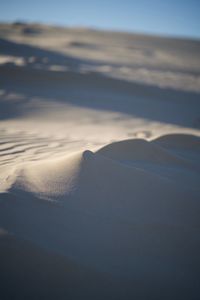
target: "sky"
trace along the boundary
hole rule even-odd
[[[105,29],[125,31],[130,31],[143,33],[173,36],[179,36],[195,38],[200,38],[200,0],[111,0],[33,0],[0,0],[0,22],[10,22],[18,20],[23,21],[48,23],[52,24],[68,26],[77,26],[90,27],[98,29]]]

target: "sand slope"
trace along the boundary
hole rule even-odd
[[[199,299],[200,261],[199,257],[200,241],[200,130],[200,105],[199,98],[200,86],[199,41],[165,38],[123,33],[103,32],[80,28],[61,28],[35,24],[0,24],[0,31],[0,244],[0,265],[1,299],[145,299]]]
[[[128,140],[107,145],[95,152],[87,151],[69,156],[36,163],[27,163],[10,178],[10,186],[8,181],[8,193],[1,196],[1,227],[13,233],[20,238],[26,239],[45,249],[74,260],[76,263],[85,265],[107,275],[110,280],[116,282],[120,280],[122,291],[126,286],[129,290],[127,297],[140,294],[140,286],[145,286],[148,297],[153,297],[158,294],[160,298],[169,289],[168,294],[175,298],[174,294],[185,297],[184,286],[196,295],[200,264],[198,251],[200,244],[199,232],[200,228],[199,216],[200,212],[199,199],[199,160],[195,159],[199,155],[200,141],[196,136],[170,135],[161,137],[151,142],[143,140]],[[108,291],[114,296],[115,292],[109,286]],[[161,287],[160,292],[155,291],[157,284]]]
[[[108,279],[105,274],[98,273],[91,269],[79,266],[61,256],[55,255],[43,250],[28,242],[16,238],[4,232],[1,232],[0,239],[0,252],[1,272],[0,276],[1,284],[1,298],[4,299],[40,299],[44,298],[53,299],[57,298],[60,299],[80,299],[83,295],[89,299],[95,298],[98,299],[102,299],[102,297],[111,297],[119,298],[114,288],[114,283]],[[98,288],[98,294],[95,292]]]

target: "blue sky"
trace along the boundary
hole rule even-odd
[[[49,0],[36,0],[32,1],[24,0],[0,0],[0,21],[8,21],[21,20],[28,21],[49,23],[61,25],[81,26],[128,31],[132,31],[150,33],[178,36],[196,37],[200,39],[200,0],[123,0],[103,0],[99,1],[95,0],[59,0],[55,1]]]

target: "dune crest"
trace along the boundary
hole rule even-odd
[[[77,190],[79,185],[86,181],[87,178],[91,177],[92,181],[101,181],[103,172],[107,177],[109,173],[113,173],[112,180],[114,180],[123,174],[126,176],[126,172],[132,178],[137,175],[143,178],[152,176],[161,181],[170,182],[169,178],[159,172],[148,169],[148,165],[153,164],[167,169],[171,167],[176,168],[185,168],[195,172],[199,170],[199,162],[191,155],[199,153],[200,145],[200,141],[199,137],[187,135],[174,135],[173,134],[160,137],[152,141],[148,141],[140,139],[125,140],[120,142],[115,142],[107,145],[94,152],[87,150],[82,152],[56,158],[52,158],[36,162],[28,162],[19,168],[16,180],[12,185],[13,189],[18,188],[37,193],[46,195],[51,198],[72,194]]]
[[[183,225],[186,221],[188,226],[197,226],[199,223],[198,219],[199,207],[199,169],[198,162],[195,161],[196,156],[191,155],[199,151],[200,139],[196,137],[180,135],[178,137],[182,145],[184,138],[194,140],[192,151],[189,146],[189,156],[186,152],[187,147],[184,148],[183,154],[172,150],[179,144],[172,134],[171,136],[161,137],[151,142],[135,139],[112,143],[94,152],[87,150],[83,152],[54,159],[53,158],[38,162],[31,162],[24,165],[19,170],[15,180],[9,189],[12,194],[23,196],[23,193],[28,193],[40,199],[49,200],[65,206],[71,203],[79,209],[87,210],[93,213],[112,217],[119,217],[125,220],[167,222],[171,224],[176,224]],[[195,206],[195,214],[191,215],[192,211]],[[188,209],[182,211],[182,207],[188,207]],[[164,147],[161,142],[165,142]],[[172,217],[169,219],[169,213]],[[185,140],[184,145],[187,144]]]

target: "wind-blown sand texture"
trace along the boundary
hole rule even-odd
[[[113,32],[104,32],[83,28],[64,28],[33,24],[0,24],[0,225],[0,299],[199,299],[200,291],[200,110],[200,41],[176,39]]]

